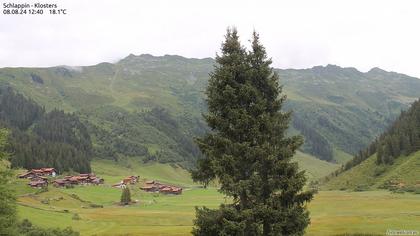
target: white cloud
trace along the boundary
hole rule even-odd
[[[141,1],[64,0],[56,2],[60,7],[67,8],[68,14],[64,16],[13,16],[0,14],[0,66],[28,66],[83,65],[94,64],[104,61],[115,61],[131,53],[137,54],[150,53],[155,55],[176,54],[188,57],[213,57],[219,49],[227,26],[236,25],[242,37],[242,42],[246,45],[254,27],[258,31],[276,67],[285,68],[305,68],[317,65],[333,64],[355,67],[363,71],[375,66],[420,77],[420,70],[417,59],[420,54],[420,33],[418,29],[420,18],[418,1],[382,1],[378,0],[364,1],[336,1],[332,0],[310,1],[267,1],[179,0],[175,1],[167,0]]]

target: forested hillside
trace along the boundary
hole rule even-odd
[[[93,66],[75,67],[62,66],[47,68],[0,68],[0,84],[6,84],[45,107],[48,112],[55,108],[74,113],[87,128],[92,140],[94,157],[116,159],[127,156],[135,157],[143,161],[175,162],[180,163],[187,167],[192,165],[198,154],[192,137],[201,135],[207,129],[201,115],[206,109],[203,92],[214,63],[214,59],[192,59],[176,56],[130,55],[116,63],[102,63]],[[325,160],[343,162],[366,146],[376,137],[405,109],[420,95],[420,80],[405,75],[384,71],[376,68],[364,74],[353,68],[345,68],[329,65],[300,70],[277,70],[280,76],[280,83],[284,85],[284,91],[288,97],[286,108],[293,110],[293,124],[290,130],[291,134],[302,133],[306,139],[302,151]]]
[[[342,168],[338,170],[326,179],[327,181],[326,186],[330,188],[344,188],[361,186],[368,187],[379,187],[390,188],[397,184],[401,187],[408,187],[418,186],[420,177],[419,172],[420,165],[419,161],[420,149],[420,100],[416,100],[407,111],[402,112],[393,124],[366,148],[357,155]]]
[[[53,167],[60,171],[67,171],[71,170],[81,172],[90,172],[90,159],[92,156],[92,145],[90,136],[85,127],[75,115],[65,113],[55,109],[47,113],[46,111],[32,100],[26,98],[9,87],[0,87],[0,126],[11,130],[7,150],[12,156],[11,161],[12,167],[23,167],[27,169],[45,167]]]
[[[378,68],[374,68],[367,73],[363,73],[353,68],[343,68],[332,65],[323,67],[319,66],[303,70],[279,70],[280,76],[289,99],[289,108],[294,110],[295,121],[293,126],[302,132],[306,138],[305,149],[310,153],[324,159],[329,159],[331,155],[326,154],[332,152],[334,157],[334,150],[340,150],[353,155],[365,147],[382,132],[397,118],[401,111],[407,109],[420,95],[420,80],[406,75],[384,71]]]

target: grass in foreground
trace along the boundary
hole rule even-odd
[[[16,184],[20,194],[18,210],[20,218],[27,218],[35,224],[45,227],[63,227],[71,226],[85,235],[187,235],[191,232],[193,220],[195,216],[194,206],[206,206],[214,209],[221,203],[229,201],[214,188],[204,189],[193,184],[186,171],[167,165],[154,165],[138,166],[131,163],[130,168],[121,168],[111,162],[101,161],[95,161],[92,166],[98,175],[105,178],[106,182],[105,186],[79,186],[72,189],[58,189],[50,186],[48,192],[32,194],[37,191],[24,187],[25,181],[19,180]],[[332,235],[366,233],[384,235],[387,229],[405,229],[420,230],[420,195],[408,194],[395,194],[385,191],[353,192],[334,191],[321,191],[309,205],[312,223],[307,231],[307,235]],[[113,183],[130,174],[139,174],[143,179],[156,179],[186,188],[181,196],[170,196],[144,192],[139,189],[141,183],[132,187],[132,199],[140,202],[126,207],[117,205],[122,190],[109,187]],[[103,208],[93,208],[92,203],[103,206]],[[77,220],[73,219],[74,214],[78,214],[81,219]]]
[[[58,226],[62,227],[71,226],[85,235],[188,235],[191,231],[194,214],[194,207],[204,205],[214,208],[227,200],[213,188],[209,189],[189,189],[179,196],[168,196],[157,194],[152,194],[134,190],[133,199],[139,199],[140,203],[125,207],[114,204],[118,199],[120,190],[116,189],[109,190],[104,187],[78,187],[64,191],[53,189],[47,193],[38,194],[35,199],[31,197],[20,197],[19,214],[22,218],[28,218],[36,224],[46,227]],[[332,235],[350,233],[356,233],[385,234],[387,229],[403,229],[420,230],[420,196],[412,194],[394,194],[383,191],[357,192],[329,191],[321,191],[309,205],[312,223],[307,231],[307,235]],[[102,203],[105,208],[90,208],[88,204],[75,199],[69,196],[70,193],[76,194],[85,201],[93,201],[98,204]],[[41,200],[52,197],[63,196],[63,200],[50,200],[50,204],[42,204]],[[76,212],[80,216],[80,220],[71,219]],[[98,194],[103,196],[97,199]]]

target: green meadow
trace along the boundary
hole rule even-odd
[[[187,171],[174,165],[162,164],[154,164],[142,165],[129,160],[121,167],[110,161],[93,161],[92,166],[97,175],[105,178],[105,184],[101,186],[78,186],[69,189],[49,187],[48,191],[44,192],[24,186],[28,180],[16,180],[16,188],[19,195],[18,202],[18,212],[21,219],[27,218],[37,225],[45,227],[64,227],[69,226],[85,235],[188,235],[193,227],[194,211],[195,206],[206,206],[214,209],[221,203],[231,201],[219,193],[215,187],[205,189],[192,182]],[[408,193],[399,194],[382,191],[350,192],[342,191],[320,191],[308,206],[311,214],[311,224],[307,231],[307,235],[333,235],[353,233],[385,234],[387,229],[405,229],[420,230],[420,195]],[[111,188],[112,184],[131,174],[140,175],[141,180],[139,184],[130,186],[133,200],[138,202],[129,206],[119,206],[118,202],[121,195],[121,189]],[[154,179],[167,183],[184,187],[183,195],[164,195],[156,193],[146,193],[139,189],[145,180]],[[80,219],[73,219],[76,213]]]
[[[323,185],[323,190],[338,190],[336,189],[347,190],[362,189],[369,190],[383,188],[385,188],[390,181],[400,182],[408,186],[414,186],[416,189],[420,187],[420,173],[418,169],[420,165],[420,150],[407,156],[402,156],[395,160],[393,164],[389,165],[376,165],[376,153],[358,165],[351,169],[334,178],[331,178],[327,183]]]

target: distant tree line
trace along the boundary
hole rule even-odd
[[[305,145],[303,146],[303,150],[323,160],[329,161],[333,161],[333,150],[327,139],[321,135],[314,129],[309,126],[295,114],[293,118],[293,125],[296,129],[300,131],[305,138]]]
[[[89,133],[95,142],[94,152],[94,156],[107,159],[118,160],[120,156],[125,156],[141,158],[145,162],[150,162],[154,161],[162,163],[181,163],[185,167],[190,167],[201,154],[197,146],[193,141],[192,137],[195,132],[203,132],[201,127],[196,124],[190,124],[190,121],[179,120],[183,118],[173,116],[168,110],[160,107],[155,107],[150,110],[146,110],[141,112],[131,112],[112,106],[109,106],[91,111],[85,111],[81,112],[80,116],[84,120]],[[99,123],[94,120],[98,118],[107,121]],[[150,149],[151,143],[154,148]]]
[[[0,120],[5,123],[9,125],[17,128],[22,130],[26,130],[32,125],[35,120],[37,120],[43,116],[45,112],[45,109],[36,104],[33,100],[27,99],[23,96],[14,92],[12,88],[7,86],[0,88]]]
[[[33,100],[28,99],[22,95],[17,93],[10,87],[2,87],[0,90],[0,126],[10,129],[9,143],[7,150],[11,155],[11,160],[12,167],[21,167],[29,169],[43,167],[53,167],[60,171],[67,171],[71,170],[83,173],[90,172],[90,158],[93,152],[91,140],[86,128],[74,114],[67,114],[62,111],[56,110],[46,113],[45,109],[36,104]]]
[[[12,177],[12,172],[7,164],[0,168],[0,235],[15,236],[76,236],[80,235],[78,232],[74,231],[70,228],[62,229],[54,228],[56,229],[46,229],[35,226],[27,219],[20,221],[17,215],[16,202],[16,196],[10,180]],[[0,129],[0,162],[3,162],[10,155],[5,151],[6,147],[7,136],[11,133],[4,129]]]
[[[197,145],[193,141],[193,139],[183,133],[183,132],[177,121],[170,115],[168,111],[163,108],[157,107],[148,112],[144,114],[144,120],[157,129],[164,133],[169,137],[176,141],[178,145],[175,147],[171,147],[172,151],[179,153],[182,157],[187,157],[188,159],[183,161],[194,161],[192,160],[200,157],[201,153]],[[157,159],[164,162],[171,160],[171,156],[165,155],[165,152],[157,152],[158,156]]]

